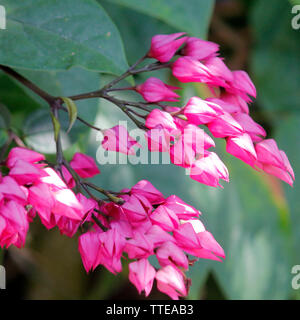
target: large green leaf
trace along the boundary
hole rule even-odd
[[[128,55],[129,63],[133,63],[146,54],[149,49],[153,35],[162,33],[165,34],[177,32],[177,29],[156,18],[120,5],[113,3],[109,0],[101,0],[101,3],[106,11],[113,20],[120,31],[125,47],[127,55]]]
[[[0,63],[11,67],[40,70],[65,70],[78,65],[90,70],[108,73],[117,74],[125,70],[127,66],[122,43],[117,29],[99,3],[93,0],[66,0],[62,1],[54,0],[5,0],[0,3],[5,6],[7,14],[7,29],[0,33]]]
[[[206,37],[209,22],[214,4],[214,0],[190,0],[187,2],[180,0],[142,0],[144,1],[136,0],[108,0],[111,2],[117,3],[159,19],[180,31],[184,31],[194,36]]]
[[[271,111],[299,111],[300,92],[299,88],[300,60],[300,34],[299,30],[294,30],[291,25],[291,20],[293,16],[291,13],[291,6],[288,1],[276,0],[272,1],[272,6],[268,1],[258,0],[253,7],[253,11],[251,17],[255,38],[255,45],[253,53],[252,64],[253,75],[258,91],[258,101],[267,109]]]
[[[287,155],[295,172],[296,177],[293,189],[285,184],[284,189],[290,209],[292,222],[292,227],[294,243],[294,264],[299,264],[300,258],[300,196],[299,198],[300,190],[300,182],[299,178],[300,168],[300,115],[292,115],[287,117],[278,119],[276,126],[276,133],[275,131],[276,138],[280,147],[283,148]]]

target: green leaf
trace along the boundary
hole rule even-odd
[[[106,11],[113,20],[120,31],[125,47],[127,55],[128,55],[129,63],[133,64],[149,50],[153,35],[162,33],[165,34],[174,33],[178,31],[177,29],[156,18],[128,8],[127,7],[118,5],[109,1],[100,1]]]
[[[10,127],[11,117],[10,111],[7,108],[4,104],[0,103],[0,128],[2,129],[6,128],[6,129]]]
[[[77,118],[77,107],[73,100],[70,99],[66,97],[62,97],[62,99],[64,102],[67,108],[69,116],[69,126],[67,130],[67,134],[70,131],[74,124]]]
[[[89,70],[107,73],[118,74],[126,70],[127,64],[121,39],[118,31],[100,4],[93,0],[67,0],[63,1],[53,0],[31,0],[17,1],[5,0],[0,3],[5,6],[7,14],[7,29],[0,33],[0,63],[11,67],[40,70],[65,70],[75,66],[81,66]]]
[[[53,123],[54,135],[55,141],[57,141],[59,136],[60,130],[60,126],[61,128],[59,120],[52,114],[54,113],[51,113],[52,123]]]
[[[291,20],[293,16],[291,13],[291,6],[288,1],[274,0],[271,5],[266,1],[262,0],[258,0],[253,7],[251,18],[251,25],[253,26],[255,39],[255,45],[253,53],[252,64],[253,78],[258,90],[258,100],[267,110],[274,111],[274,110],[283,112],[292,111],[299,112],[300,93],[299,86],[300,62],[300,34],[299,30],[294,30],[291,25]]]
[[[8,135],[7,131],[3,129],[0,129],[0,147],[2,147],[8,139],[9,138]]]
[[[198,36],[204,38],[206,37],[211,16],[214,5],[214,0],[190,0],[187,2],[180,0],[142,0],[144,1],[136,0],[107,0],[110,2],[116,3],[159,19],[180,31],[188,32],[192,36]]]
[[[300,221],[300,181],[299,177],[300,169],[300,133],[299,129],[300,125],[300,115],[294,114],[286,117],[281,117],[277,119],[275,135],[277,141],[280,149],[283,149],[286,153],[294,170],[295,174],[295,180],[293,188],[285,184],[283,185],[285,194],[287,199],[290,211],[292,223],[291,224],[293,238],[294,252],[294,259],[293,264],[299,264],[300,256],[300,231],[299,227]]]

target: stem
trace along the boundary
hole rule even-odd
[[[106,228],[94,214],[92,214],[92,218],[97,225],[104,231],[106,231],[109,229],[107,228]]]
[[[106,190],[93,184],[93,183],[88,182],[84,182],[85,185],[105,195],[112,201],[118,204],[123,204],[124,202],[125,201],[121,198],[115,196],[111,194]]]
[[[146,55],[142,57],[135,63],[124,73],[106,85],[99,91],[104,92],[108,89],[109,89],[115,85],[122,80],[131,75],[134,74],[134,69],[147,58],[147,55]]]
[[[64,160],[63,154],[61,140],[60,133],[59,131],[56,143],[56,158],[59,171],[60,170]],[[58,120],[58,109],[57,105],[53,105],[53,114]]]
[[[124,91],[134,90],[134,87],[124,87],[120,88],[115,88],[107,89],[106,92],[122,91]]]

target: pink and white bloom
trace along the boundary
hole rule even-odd
[[[170,265],[168,265],[157,271],[156,275],[157,287],[158,290],[166,294],[172,298],[173,299],[178,301],[179,297],[183,297],[187,295],[188,291],[186,287],[184,278],[182,273],[176,268]]]
[[[187,253],[200,258],[209,259],[214,260],[221,261],[220,258],[225,258],[225,253],[221,247],[214,238],[211,233],[205,230],[202,231],[198,232],[198,225],[192,224],[188,221],[189,222],[181,224],[179,228],[174,231],[174,237],[176,240],[176,244]]]
[[[256,152],[252,141],[250,136],[246,133],[242,134],[242,135],[234,137],[230,137],[226,139],[226,151],[246,163],[253,167],[254,167],[256,162],[257,158]]]
[[[229,180],[229,174],[227,168],[217,155],[213,152],[207,152],[205,156],[201,158],[194,162],[191,168],[190,172],[190,176],[192,179],[204,184],[215,187],[219,186],[222,187],[219,182],[220,178],[228,182]]]
[[[151,292],[156,273],[155,269],[151,265],[147,259],[140,259],[129,264],[129,279],[132,284],[136,287],[140,295],[143,290],[145,293],[146,298],[150,293]]]
[[[221,107],[216,104],[212,102],[206,101],[198,97],[192,97],[184,108],[183,113],[187,118],[189,122],[194,124],[197,125],[206,124],[216,119],[216,118],[224,113]]]

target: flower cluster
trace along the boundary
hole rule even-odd
[[[206,126],[214,138],[225,138],[227,152],[254,168],[275,176],[292,185],[295,178],[293,170],[284,151],[280,151],[274,139],[265,139],[266,133],[264,129],[250,117],[248,104],[252,102],[251,97],[256,97],[256,89],[247,73],[241,70],[232,71],[228,69],[223,60],[218,54],[219,47],[214,43],[197,38],[184,36],[184,32],[167,35],[157,35],[152,38],[151,45],[148,57],[155,59],[162,63],[166,63],[171,70],[173,75],[178,81],[183,83],[192,82],[204,83],[209,89],[211,93],[211,97],[204,99],[192,96],[182,108],[162,104],[162,102],[177,101],[181,97],[174,91],[181,88],[168,85],[156,78],[151,77],[134,88],[146,101],[151,106],[157,104],[160,108],[150,110],[145,122],[149,151],[169,152],[172,163],[190,169],[190,178],[210,186],[220,186],[220,179],[229,181],[228,170],[216,153],[210,150],[215,146],[214,140],[199,126]],[[123,142],[130,141],[128,145],[122,144],[122,152],[129,154],[135,153],[132,147],[138,143],[126,133]],[[107,150],[121,151],[121,148],[116,148],[116,137],[105,144]],[[122,140],[118,135],[118,141]],[[177,59],[173,59],[176,55]]]
[[[72,237],[82,225],[81,231],[86,230],[79,238],[79,249],[86,272],[93,270],[100,264],[104,266],[112,273],[122,272],[122,259],[130,260],[129,267],[129,279],[136,287],[140,293],[144,291],[147,297],[151,291],[155,278],[158,290],[177,300],[179,296],[187,296],[189,281],[184,273],[195,260],[191,260],[188,255],[200,258],[219,260],[225,257],[223,250],[211,234],[205,228],[199,219],[200,212],[174,195],[165,198],[149,181],[142,180],[130,189],[120,190],[118,201],[103,201],[94,197],[88,198],[82,193],[75,194],[72,189],[79,183],[84,185],[83,179],[92,177],[100,173],[92,157],[79,153],[74,155],[69,168],[64,165],[58,170],[51,168],[43,155],[25,148],[15,147],[9,153],[5,163],[8,173],[0,179],[0,247],[14,245],[20,248],[24,246],[30,224],[37,215],[48,230],[57,226],[62,234]],[[161,267],[158,271],[151,265],[148,258],[155,255]]]
[[[166,198],[148,181],[142,180],[129,190],[122,190],[123,195],[119,196],[125,201],[121,206],[112,202],[103,204],[97,213],[97,217],[105,228],[101,228],[96,223],[91,230],[81,235],[79,239],[79,248],[86,271],[94,270],[100,264],[104,266],[112,273],[122,272],[122,258],[126,256],[129,262],[129,279],[136,287],[140,294],[144,290],[146,296],[148,296],[152,288],[154,280],[156,280],[158,290],[168,295],[173,299],[187,295],[189,284],[185,272],[193,262],[188,256],[189,255],[199,258],[218,260],[225,258],[224,251],[216,241],[210,232],[206,231],[204,226],[198,218],[200,212],[191,206],[186,204],[178,197],[173,195]],[[147,259],[155,255],[160,267],[157,271]]]
[[[196,259],[202,258],[220,261],[226,255],[211,233],[207,231],[199,218],[200,212],[175,195],[166,197],[148,181],[142,180],[131,188],[116,192],[103,189],[85,180],[101,173],[93,158],[81,153],[75,153],[71,161],[67,162],[57,140],[57,164],[52,164],[41,154],[26,148],[16,147],[10,150],[6,160],[0,162],[0,247],[24,247],[30,223],[38,216],[47,229],[57,227],[62,234],[73,237],[77,231],[81,232],[79,239],[79,250],[85,270],[89,272],[101,265],[114,274],[121,272],[125,259],[129,265],[129,281],[148,297],[155,281],[158,290],[175,299],[186,296],[190,285],[186,272]],[[140,69],[145,72],[162,68],[170,68],[174,77],[180,82],[203,82],[211,92],[210,98],[191,97],[182,108],[163,104],[180,100],[179,87],[169,85],[154,77],[148,78],[144,83],[128,88],[111,88],[118,82],[136,71],[137,63],[122,75],[99,91],[90,93],[89,97],[97,95],[114,103],[124,111],[139,127],[144,128],[149,150],[155,152],[168,152],[172,163],[190,170],[190,178],[213,187],[221,186],[220,180],[230,181],[228,170],[216,153],[211,150],[216,146],[214,140],[206,131],[210,132],[213,137],[225,139],[227,152],[254,168],[275,176],[292,185],[295,178],[293,170],[286,155],[277,145],[273,139],[266,139],[266,131],[250,117],[248,105],[256,95],[256,88],[245,71],[230,71],[218,54],[218,45],[211,42],[187,36],[182,32],[169,35],[157,35],[152,38],[151,47],[145,58],[157,59],[155,63]],[[121,124],[104,131],[103,149],[134,155],[136,147],[142,147]],[[119,90],[134,90],[144,98],[145,102],[139,103],[119,100],[107,93]],[[128,108],[127,105],[141,108],[149,114],[142,115]],[[133,116],[142,117],[146,123],[142,123]],[[97,198],[96,191],[106,198]],[[53,97],[54,103],[60,103]]]
[[[8,170],[8,174],[0,178],[0,247],[14,245],[20,248],[24,246],[29,224],[38,213],[42,224],[48,229],[58,226],[62,234],[73,236],[82,222],[87,216],[96,206],[97,202],[92,199],[88,199],[82,193],[74,194],[70,187],[73,185],[72,177],[68,177],[66,169],[63,170],[66,176],[63,180],[59,173],[45,164],[45,157],[37,152],[24,148],[16,147],[11,150],[5,163]],[[72,169],[83,177],[90,177],[99,172],[99,171],[93,159],[85,155],[77,153],[71,162]],[[63,181],[68,179],[70,186]]]

